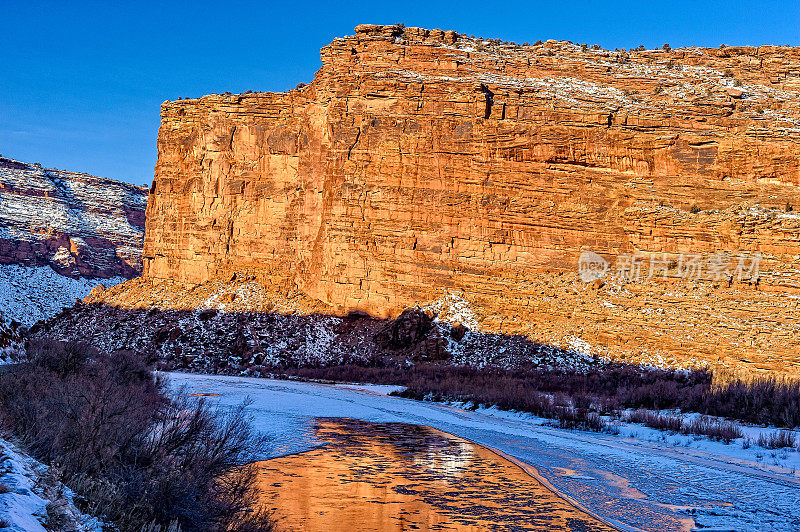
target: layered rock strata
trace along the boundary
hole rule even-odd
[[[86,277],[90,278],[133,277],[141,273],[141,255],[145,224],[145,209],[147,201],[147,189],[126,183],[85,174],[53,169],[0,157],[0,264],[13,264],[32,267],[49,266],[59,274],[74,278]]]
[[[84,297],[98,284],[112,285],[141,274],[141,261],[147,189],[130,184],[80,173],[57,170],[0,157],[0,307],[7,318],[29,326],[41,319],[49,318],[65,307]]]
[[[514,334],[611,357],[675,366],[702,363],[758,370],[800,371],[800,269],[800,89],[800,49],[774,46],[628,51],[610,51],[554,41],[527,46],[472,38],[447,31],[365,25],[322,49],[322,66],[311,83],[285,93],[225,94],[163,103],[158,143],[158,163],[148,206],[142,280],[88,300],[125,307],[197,308],[185,289],[211,296],[219,285],[230,291],[253,281],[279,299],[301,294],[322,310],[341,315],[356,309],[380,317],[395,317],[405,308],[458,293],[470,303],[479,329]],[[260,305],[244,305],[247,311],[273,310],[276,299]],[[149,297],[168,285],[183,287],[163,297]],[[578,268],[594,263],[592,276]]]

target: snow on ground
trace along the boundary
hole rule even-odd
[[[423,310],[430,311],[436,314],[436,319],[443,322],[453,325],[462,324],[472,331],[480,331],[480,326],[478,318],[468,301],[459,293],[449,293],[444,296],[434,301],[432,301],[422,306]]]
[[[185,387],[191,393],[220,394],[208,400],[227,408],[249,397],[254,401],[250,408],[257,428],[273,438],[272,457],[305,451],[319,444],[314,438],[313,427],[315,417],[347,417],[376,422],[404,422],[430,426],[493,448],[534,467],[548,481],[567,496],[626,530],[674,531],[712,527],[718,530],[753,531],[800,531],[800,462],[797,451],[767,451],[754,445],[744,450],[740,441],[727,445],[700,438],[672,435],[630,424],[620,424],[620,435],[565,430],[548,426],[548,421],[524,414],[486,409],[470,411],[451,405],[410,400],[382,395],[395,388],[365,385],[331,385],[252,378],[169,373],[173,388]],[[752,440],[764,429],[746,428]]]
[[[22,453],[7,441],[0,439],[0,529],[12,532],[46,532],[45,525],[49,516],[51,523],[57,519],[62,525],[61,529],[98,532],[102,531],[101,523],[95,519],[80,513],[75,507],[72,500],[73,495],[70,490],[56,483],[43,480],[47,472],[47,467]]]
[[[75,279],[58,274],[50,266],[36,267],[29,267],[17,265],[0,265],[0,307],[7,319],[17,321],[29,327],[40,320],[52,317],[63,308],[72,306],[76,299],[83,299],[96,285],[103,284],[108,288],[125,280],[120,277],[105,279],[91,279],[83,278]]]
[[[16,361],[22,355],[23,347],[22,337],[20,327],[6,318],[0,310],[0,364],[10,363]]]

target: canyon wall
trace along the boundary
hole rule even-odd
[[[148,189],[130,184],[86,174],[53,169],[0,157],[0,264],[17,264],[27,266],[49,266],[62,275],[73,277],[109,278],[118,276],[130,278],[141,273],[141,257]]]
[[[30,325],[40,319],[47,318],[86,295],[98,283],[115,284],[138,275],[141,271],[147,189],[130,184],[80,173],[45,168],[38,164],[31,164],[0,156],[0,307],[8,318]]]
[[[525,45],[478,39],[447,31],[364,25],[322,49],[322,66],[311,83],[285,93],[222,94],[163,103],[158,141],[158,163],[148,206],[142,278],[88,299],[122,306],[203,307],[221,287],[233,294],[225,303],[228,310],[273,310],[279,299],[306,298],[306,308],[343,315],[353,309],[388,318],[408,307],[458,294],[469,302],[482,330],[515,334],[608,357],[676,366],[703,363],[760,370],[800,371],[800,269],[800,90],[800,49],[785,47],[612,51],[555,41]],[[254,284],[274,296],[254,303],[230,287]],[[593,263],[597,274],[579,276],[580,261]]]

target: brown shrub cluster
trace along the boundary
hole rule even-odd
[[[409,366],[365,366],[348,365],[319,368],[288,368],[285,373],[301,378],[403,385],[407,389],[400,394],[408,398],[463,402],[529,412],[546,418],[560,419],[565,412],[564,405],[599,413],[617,415],[624,408],[656,410],[673,409],[757,424],[768,424],[787,428],[800,427],[800,382],[763,379],[746,381],[732,380],[723,384],[714,384],[712,373],[705,371],[673,371],[613,363],[600,365],[588,371],[580,371],[561,368],[523,368],[511,370],[489,367],[462,367],[432,363],[420,363]],[[705,429],[707,435],[724,441],[729,438],[732,429],[704,422],[686,433],[696,433]],[[665,430],[683,431],[667,424]]]
[[[146,361],[131,351],[104,355],[83,344],[46,341],[29,344],[28,361],[0,372],[0,418],[4,429],[16,436],[31,454],[62,473],[62,480],[76,491],[78,507],[117,526],[122,531],[142,530],[145,526],[177,527],[184,532],[214,530],[272,530],[272,521],[262,512],[250,511],[254,500],[255,471],[250,465],[265,450],[266,441],[252,430],[244,405],[230,413],[213,410],[206,402],[181,394],[169,395],[163,382],[155,377]]]

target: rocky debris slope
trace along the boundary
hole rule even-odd
[[[288,308],[303,301],[289,300],[282,312],[235,312],[206,307],[193,310],[123,309],[98,303],[80,304],[65,310],[46,322],[37,323],[30,331],[31,338],[86,341],[107,352],[132,349],[161,360],[161,369],[187,369],[220,373],[257,375],[294,367],[322,367],[341,364],[370,365],[402,365],[435,361],[475,367],[493,366],[506,368],[531,367],[568,367],[582,370],[603,362],[581,351],[560,349],[530,341],[522,336],[511,336],[473,331],[440,319],[437,314],[417,308],[407,310],[394,320],[378,319],[356,311],[340,318],[329,314],[287,312]]]
[[[57,170],[0,157],[0,306],[7,317],[29,326],[41,319],[49,317],[87,295],[91,289],[101,283],[113,285],[140,274],[147,189],[121,182],[80,173]]]
[[[708,364],[760,371],[800,371],[800,267],[800,98],[800,49],[775,46],[614,51],[556,41],[524,45],[467,37],[451,31],[365,25],[322,49],[322,66],[311,83],[285,93],[224,94],[163,103],[158,141],[158,162],[147,213],[143,282],[110,291],[92,301],[129,308],[184,308],[190,300],[168,292],[162,280],[174,281],[173,289],[213,292],[223,284],[235,292],[249,278],[277,298],[242,311],[268,311],[298,292],[339,317],[355,309],[381,317],[396,317],[403,309],[457,295],[470,303],[478,328],[567,347],[574,345],[603,356],[670,365]],[[577,264],[588,250],[603,278],[583,282]]]

